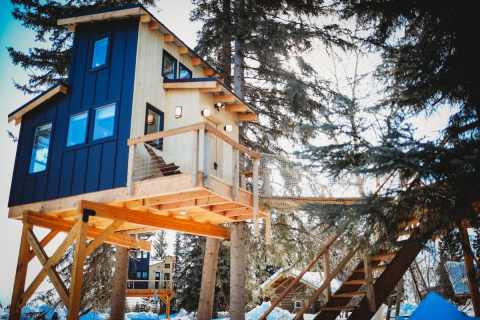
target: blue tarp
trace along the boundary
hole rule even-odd
[[[439,295],[432,292],[427,295],[414,312],[409,320],[433,320],[431,319],[440,320],[480,320],[480,317],[474,318],[468,316],[458,310],[456,306],[452,304],[447,300],[443,298]]]

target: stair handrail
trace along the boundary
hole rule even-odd
[[[274,309],[288,294],[303,277],[324,255],[329,249],[336,240],[342,235],[345,230],[341,230],[343,231],[338,232],[332,237],[327,241],[327,243],[323,245],[316,257],[312,260],[310,262],[304,270],[299,274],[295,278],[274,302],[272,302],[270,306],[258,320],[266,320],[267,317]]]
[[[294,320],[298,320],[302,319],[305,312],[310,306],[316,302],[321,294],[330,286],[330,282],[342,271],[347,264],[354,256],[362,245],[358,244],[351,250],[349,252],[341,261],[335,268],[332,273],[329,274],[324,280],[321,286],[317,289],[309,300],[307,304],[305,304],[301,310],[295,315]]]

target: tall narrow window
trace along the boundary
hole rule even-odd
[[[86,139],[86,135],[88,124],[88,111],[82,113],[71,116],[69,122],[69,126],[67,138],[67,147],[73,146],[85,143]]]
[[[107,59],[109,42],[109,38],[110,37],[106,36],[99,39],[94,42],[92,58],[92,63],[91,68],[94,69],[99,68],[107,64]]]
[[[106,138],[110,137],[114,135],[115,116],[116,108],[116,104],[112,104],[95,109],[94,126],[93,136],[93,140],[97,140]]]
[[[145,123],[145,134],[155,133],[164,130],[164,113],[150,105],[151,104],[147,104],[146,116]],[[163,139],[160,139],[149,142],[150,145],[161,150],[162,150],[163,146]]]
[[[33,145],[31,159],[29,169],[29,173],[36,173],[41,172],[46,170],[47,168],[48,157],[51,134],[52,124],[48,123],[37,127],[34,134]]]
[[[186,66],[181,63],[179,63],[179,79],[191,79],[192,77],[192,71],[186,67]]]
[[[176,79],[177,65],[177,60],[167,52],[163,51],[162,71],[162,75],[165,79],[169,79],[171,80]]]

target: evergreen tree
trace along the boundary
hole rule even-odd
[[[23,26],[34,31],[37,46],[24,52],[12,47],[7,48],[13,63],[22,67],[28,74],[29,78],[26,83],[15,83],[16,87],[26,93],[37,93],[67,78],[70,60],[70,49],[72,45],[72,33],[68,32],[66,26],[58,26],[56,21],[60,18],[73,16],[94,10],[109,9],[119,6],[127,6],[137,3],[152,4],[154,0],[70,0],[66,1],[58,0],[33,1],[29,0],[10,0],[13,5],[12,16],[21,22]]]
[[[177,233],[175,246],[176,264],[176,268],[174,278],[176,293],[175,297],[177,309],[183,308],[188,311],[197,311],[201,285],[203,257],[205,246],[205,238],[186,234]]]
[[[195,7],[192,13],[191,20],[204,22],[198,37],[197,51],[222,71],[222,76],[227,85],[232,85],[232,64],[236,56],[239,77],[241,85],[237,84],[235,90],[240,90],[246,101],[252,104],[260,116],[261,121],[242,126],[242,141],[260,150],[276,150],[281,149],[277,141],[281,138],[286,138],[297,141],[311,137],[313,128],[317,125],[317,116],[325,109],[322,100],[328,89],[327,84],[320,80],[311,66],[302,59],[302,54],[311,49],[313,39],[319,39],[327,43],[342,46],[348,45],[340,36],[340,29],[335,25],[320,27],[310,22],[312,18],[325,15],[329,12],[323,1],[295,1],[193,0]]]
[[[166,239],[166,232],[164,231],[158,231],[160,232],[156,232],[154,236],[153,235],[152,246],[154,251],[153,258],[160,260],[164,259],[166,255],[166,250],[168,245]]]

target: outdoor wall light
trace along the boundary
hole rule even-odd
[[[225,104],[221,102],[218,102],[214,104],[214,106],[217,111],[221,111],[225,108]]]
[[[210,109],[206,108],[201,111],[201,115],[204,117],[209,117],[211,116],[211,112]]]
[[[232,132],[233,130],[233,126],[229,124],[226,124],[224,127],[224,131],[228,132]]]
[[[175,118],[177,119],[182,117],[183,113],[183,107],[181,106],[177,106],[175,109]]]

